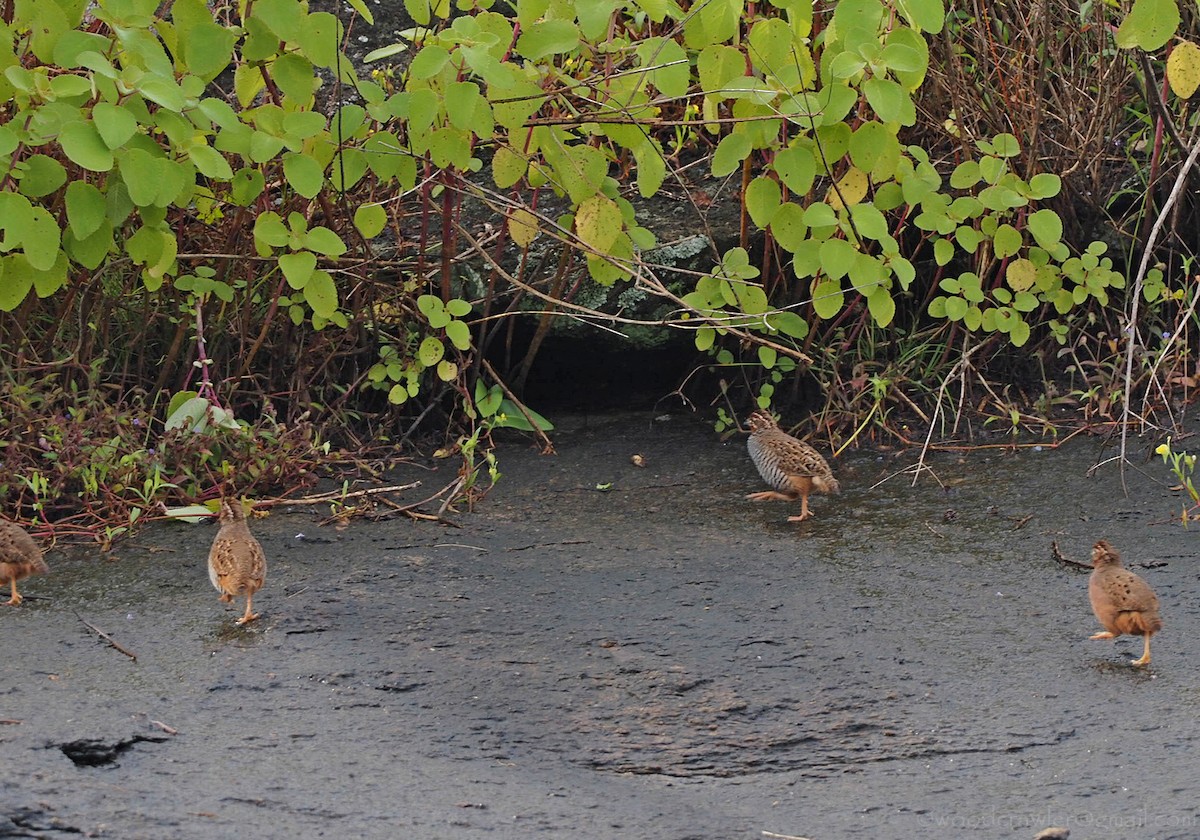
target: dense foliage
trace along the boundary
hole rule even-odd
[[[458,492],[472,491],[494,428],[550,429],[482,352],[518,312],[541,313],[522,378],[551,319],[560,314],[618,331],[636,327],[690,332],[696,348],[763,406],[803,376],[823,386],[829,431],[888,430],[893,408],[933,421],[958,410],[977,386],[979,408],[1020,428],[1065,402],[1106,417],[1137,393],[1156,403],[1195,376],[1186,338],[1194,321],[1195,292],[1177,270],[1192,259],[1184,241],[1168,241],[1161,265],[1135,275],[1148,332],[1119,338],[1142,230],[1122,240],[1123,224],[1064,224],[1061,192],[1074,167],[1072,135],[1110,149],[1130,108],[1158,127],[1187,106],[1200,50],[1180,39],[1167,65],[1172,87],[1138,101],[1132,82],[1139,55],[1161,51],[1182,24],[1174,0],[1139,0],[1122,23],[1103,6],[1043,3],[1017,26],[936,0],[704,0],[690,5],[672,0],[404,0],[414,27],[358,64],[345,53],[353,29],[375,22],[362,0],[335,14],[298,1],[18,0],[6,5],[0,44],[0,160],[0,347],[5,385],[0,414],[6,433],[0,497],[38,505],[96,498],[96,483],[72,466],[48,484],[46,464],[64,456],[40,426],[72,413],[81,426],[112,413],[138,420],[146,433],[114,437],[111,458],[128,457],[184,499],[203,494],[204,480],[238,482],[236,468],[206,474],[179,437],[210,435],[205,452],[280,451],[265,429],[306,429],[290,463],[318,462],[329,450],[305,420],[352,446],[407,438],[422,419],[458,416],[462,433],[447,442],[464,457]],[[657,260],[656,220],[637,208],[667,193],[687,199],[702,230],[713,195],[738,197],[739,229],[706,239],[713,258],[693,272]],[[1158,132],[1148,161],[1140,149],[1116,161],[1146,200],[1133,208],[1149,218],[1158,212],[1157,181],[1173,156]],[[1101,46],[1074,57],[1067,72],[1080,90],[1052,91],[1057,66],[1019,50],[1023,37]],[[1020,116],[1112,95],[1109,131],[1078,131],[1061,111],[1023,124]],[[631,312],[579,303],[583,286],[632,290],[658,307]],[[1032,358],[1037,376],[1013,379],[995,389],[996,369]],[[172,482],[147,453],[170,441]],[[1127,70],[1112,90],[1100,88],[1114,63]],[[1114,362],[1136,342],[1139,370]],[[1113,186],[1092,204],[1106,210],[1123,192]],[[1007,109],[993,127],[978,109]],[[1026,62],[995,62],[1006,51]]]

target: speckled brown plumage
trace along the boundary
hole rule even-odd
[[[248,530],[242,501],[235,499],[222,499],[220,509],[221,526],[213,541],[208,560],[209,577],[214,587],[221,593],[220,600],[229,603],[236,595],[246,594],[246,605],[244,615],[236,622],[240,625],[256,619],[260,616],[252,612],[252,597],[264,584],[266,572],[266,559],[261,545]]]
[[[1159,611],[1159,601],[1151,587],[1136,574],[1122,567],[1119,553],[1105,540],[1095,543],[1092,553],[1093,571],[1090,578],[1088,591],[1092,609],[1105,631],[1092,635],[1090,639],[1112,639],[1123,634],[1142,635],[1144,639],[1144,651],[1142,657],[1130,663],[1135,666],[1144,666],[1150,662],[1150,640],[1152,635],[1160,630],[1163,624]]]
[[[802,521],[813,515],[808,506],[808,495],[813,491],[835,495],[840,492],[840,487],[825,459],[812,447],[781,430],[772,415],[765,411],[757,410],[750,415],[747,422],[751,430],[748,446],[750,455],[763,478],[774,490],[747,494],[746,499],[758,501],[781,500],[793,501],[798,499],[802,502],[800,515],[788,517],[789,522]]]
[[[48,572],[48,567],[43,558],[40,548],[25,530],[18,525],[0,518],[0,585],[9,584],[11,589],[11,596],[6,605],[19,605],[23,599],[17,590],[17,582],[34,574],[44,574]]]

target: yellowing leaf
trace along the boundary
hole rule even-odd
[[[615,203],[602,194],[597,194],[581,203],[576,213],[575,222],[576,232],[584,243],[601,253],[608,253],[622,231],[622,218],[621,211]]]
[[[528,247],[538,235],[539,229],[537,217],[531,212],[523,208],[516,209],[509,219],[509,233],[515,243],[522,248]]]
[[[1019,259],[1011,261],[1006,270],[1006,281],[1009,287],[1015,291],[1020,292],[1028,290],[1033,286],[1036,279],[1037,270],[1035,264],[1027,259]]]
[[[826,203],[835,210],[843,209],[849,206],[857,204],[866,196],[869,185],[867,174],[852,166],[838,181],[835,186],[830,188],[826,196]]]
[[[1185,99],[1190,98],[1200,85],[1200,48],[1189,41],[1183,41],[1174,47],[1167,61],[1167,77],[1173,91],[1178,97]]]

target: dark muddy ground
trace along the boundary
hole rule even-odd
[[[1070,825],[1073,838],[1200,838],[1198,730],[1200,671],[1191,650],[1200,621],[1196,534],[1173,521],[1181,506],[1158,459],[1130,475],[1127,498],[1114,468],[1086,478],[1101,449],[1082,439],[1063,449],[933,457],[938,481],[891,476],[914,458],[859,453],[840,459],[841,498],[815,497],[816,520],[789,526],[789,505],[746,503],[741,495],[761,488],[740,439],[723,445],[695,418],[630,416],[576,420],[557,434],[558,456],[542,458],[522,441],[502,450],[503,482],[458,529],[404,520],[323,530],[310,509],[281,510],[255,525],[271,562],[260,623],[235,629],[236,608],[219,604],[203,570],[213,526],[161,525],[103,559],[84,553],[51,552],[53,575],[29,582],[25,607],[2,609],[0,836],[162,838],[288,837],[439,838],[763,838],[1027,838],[1048,825]],[[1127,667],[1139,643],[1087,641],[1097,629],[1086,602],[1086,577],[1051,560],[1050,542],[1081,561],[1099,536],[1109,538],[1161,595],[1166,623],[1147,671]],[[97,639],[80,616],[138,655],[136,663]]]

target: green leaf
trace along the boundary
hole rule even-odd
[[[280,255],[278,261],[290,287],[295,290],[300,290],[306,287],[316,269],[317,260],[315,255],[307,251],[301,251],[293,253]]]
[[[79,240],[85,239],[100,228],[101,224],[105,221],[107,212],[103,193],[94,186],[84,181],[72,181],[67,187],[65,196],[68,220],[72,231]]]
[[[430,0],[404,0],[404,7],[415,23],[422,27],[427,26],[431,23],[432,18],[431,13]]]
[[[887,220],[881,212],[872,204],[861,203],[853,205],[850,209],[850,215],[855,228],[862,237],[876,241],[883,241],[890,237],[890,233]]]
[[[843,239],[828,239],[820,247],[821,268],[824,274],[832,281],[838,281],[848,273],[859,256],[859,251],[850,243]]]
[[[447,86],[443,95],[443,103],[452,126],[461,130],[471,129],[474,119],[476,107],[487,107],[476,84],[472,82],[454,82]]]
[[[911,26],[919,31],[931,33],[939,33],[944,21],[944,9],[942,0],[896,0],[896,7]]]
[[[235,174],[230,182],[231,192],[231,198],[234,204],[244,207],[248,206],[255,201],[262,192],[265,186],[265,179],[260,170],[247,168],[241,170]]]
[[[832,319],[841,311],[844,305],[844,293],[840,282],[828,279],[822,279],[817,283],[812,292],[814,312],[823,319]]]
[[[113,150],[123,147],[137,132],[137,120],[128,109],[105,102],[100,102],[94,106],[92,114],[96,129],[108,148]]]
[[[1016,347],[1021,347],[1026,344],[1031,334],[1031,328],[1023,319],[1017,319],[1012,322],[1009,334],[1011,343]]]
[[[323,114],[313,111],[287,112],[283,117],[282,128],[289,139],[302,140],[316,135],[327,128],[327,119]]]
[[[1050,249],[1062,239],[1063,228],[1061,220],[1055,211],[1044,209],[1031,213],[1027,220],[1027,224],[1030,231],[1039,245],[1044,248]]]
[[[1011,225],[1006,223],[1001,225],[996,232],[993,239],[993,246],[996,256],[1001,259],[1017,254],[1023,243],[1021,234]]]
[[[451,321],[451,317],[440,298],[429,294],[423,294],[417,298],[418,309],[426,318],[432,328],[439,329],[446,327]]]
[[[159,163],[163,159],[153,156],[139,147],[126,150],[121,150],[118,154],[120,172],[130,199],[137,207],[146,207],[152,205],[156,196],[161,169]]]
[[[77,237],[69,226],[63,233],[63,245],[72,260],[90,270],[98,268],[111,251],[113,247],[112,227],[105,217],[97,229],[86,237]]]
[[[652,83],[665,97],[677,98],[685,96],[690,86],[692,76],[687,54],[681,45],[672,39],[658,37],[645,40],[638,46],[637,53],[643,67],[651,67],[650,76]]]
[[[746,71],[744,55],[736,48],[726,45],[712,44],[703,48],[697,60],[697,71],[701,86],[706,93],[715,94],[725,89],[733,80],[743,77]]]
[[[456,348],[462,351],[470,350],[471,344],[470,330],[465,322],[457,320],[452,320],[444,326],[446,334]]]
[[[258,215],[255,220],[254,231],[255,239],[269,247],[283,247],[287,245],[290,239],[290,233],[276,213],[269,211]]]
[[[215,79],[231,62],[233,49],[238,40],[238,33],[231,28],[227,28],[209,20],[190,27],[182,41],[183,53],[188,71],[207,81]]]
[[[422,48],[413,59],[409,69],[411,77],[417,80],[425,80],[436,76],[450,60],[450,53],[442,46],[435,44],[429,44]]]
[[[347,249],[345,245],[335,232],[322,226],[317,226],[308,231],[304,238],[304,243],[306,247],[320,254],[331,257],[338,257],[345,253]]]
[[[752,149],[752,142],[746,134],[734,132],[722,139],[718,145],[712,160],[712,176],[717,177],[724,177],[735,171],[750,153]]]
[[[468,315],[472,311],[472,307],[471,303],[460,298],[451,298],[445,305],[446,311],[456,318],[462,318]]]
[[[793,255],[804,241],[808,232],[808,228],[804,221],[804,210],[797,203],[787,202],[778,207],[770,223],[772,233],[779,245]]]
[[[895,141],[895,133],[884,125],[875,121],[867,121],[857,128],[850,139],[849,152],[853,164],[859,169],[865,172],[872,172],[883,156],[888,153]]]
[[[22,303],[33,286],[33,273],[28,270],[28,264],[14,256],[9,256],[0,261],[0,312],[12,312]]]
[[[299,153],[288,152],[283,155],[283,165],[284,175],[289,185],[301,196],[311,199],[319,193],[324,182],[324,173],[320,164],[311,156]]]
[[[367,157],[361,150],[354,148],[343,148],[335,157],[329,168],[329,180],[333,187],[340,192],[344,192],[352,188],[365,174],[368,168]]]
[[[59,135],[59,142],[64,152],[70,160],[85,169],[97,172],[107,172],[112,169],[114,161],[112,153],[93,124],[89,122],[75,122],[66,126]]]
[[[639,194],[644,198],[649,198],[656,195],[666,177],[666,163],[657,141],[649,139],[635,148],[633,153],[637,167],[637,179]]]
[[[317,269],[312,275],[303,290],[305,300],[313,311],[314,315],[328,319],[336,312],[338,305],[338,297],[336,287],[332,278],[327,272]]]
[[[46,209],[36,205],[32,211],[22,237],[22,243],[29,265],[38,271],[47,271],[54,266],[59,257],[61,233],[56,220]]]
[[[863,83],[862,90],[874,111],[884,123],[899,123],[907,125],[912,123],[907,118],[906,110],[911,107],[911,100],[905,90],[897,83],[887,79],[871,78]]]
[[[896,309],[895,303],[889,291],[881,286],[877,286],[867,295],[868,309],[877,326],[886,327],[892,322]]]
[[[1180,23],[1180,14],[1176,0],[1134,0],[1132,8],[1117,30],[1115,36],[1115,44],[1124,50],[1138,47],[1148,52],[1154,52],[1163,47],[1176,32]]]
[[[761,229],[766,229],[771,223],[775,213],[779,209],[781,201],[781,190],[778,182],[771,178],[764,176],[759,176],[748,185],[745,196],[745,206],[754,223]]]
[[[445,354],[445,349],[440,339],[434,336],[428,336],[421,343],[418,350],[418,358],[425,367],[432,367],[442,360]]]
[[[793,146],[779,151],[775,156],[773,167],[789,190],[800,196],[806,195],[810,190],[816,175],[816,165],[812,149],[800,146]]]
[[[517,41],[516,51],[532,61],[536,61],[551,55],[565,53],[578,48],[581,36],[578,26],[570,21],[557,19],[537,22],[522,32]]]
[[[386,226],[388,219],[387,212],[380,204],[365,204],[358,207],[354,214],[354,225],[365,239],[371,239],[380,234]]]
[[[313,64],[331,69],[337,66],[339,59],[339,47],[344,36],[340,23],[334,15],[326,12],[309,13],[302,20],[297,40],[303,53]],[[342,55],[341,60],[343,68],[348,68],[348,60]]]
[[[1020,155],[1020,143],[1014,135],[1007,133],[1001,133],[994,137],[992,143],[996,155],[1002,158],[1012,158]]]
[[[788,336],[800,340],[804,339],[808,333],[808,324],[796,313],[789,310],[768,315],[767,319],[771,327]]]
[[[206,145],[199,143],[188,148],[188,156],[199,172],[209,178],[219,181],[229,181],[233,176],[233,172],[228,162],[221,153]]]
[[[764,18],[755,22],[751,28],[748,39],[748,53],[754,66],[765,74],[778,75],[786,71],[793,60],[793,31],[785,20],[778,18]]]
[[[1032,177],[1029,183],[1032,195],[1030,196],[1035,199],[1044,199],[1053,197],[1059,194],[1061,187],[1061,178],[1057,175],[1050,173],[1041,173]]]
[[[950,186],[955,189],[967,189],[976,185],[982,178],[979,161],[967,160],[955,167],[950,177]]]
[[[598,42],[602,43],[606,40],[609,23],[615,10],[624,5],[625,0],[586,0],[586,2],[576,2],[575,7],[581,32],[589,42]]]
[[[41,198],[57,191],[67,180],[66,169],[56,160],[46,155],[34,154],[25,159],[19,167],[20,175],[19,189],[22,194],[35,198]]]
[[[838,220],[833,208],[823,202],[815,202],[806,208],[804,218],[805,223],[811,228],[836,227]]]

